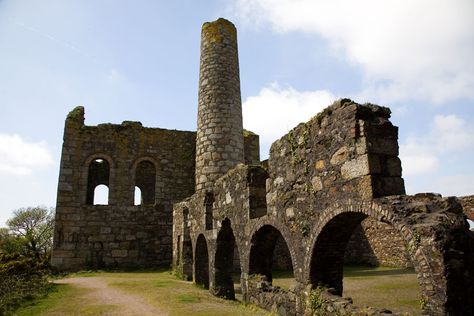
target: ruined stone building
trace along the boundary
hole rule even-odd
[[[474,315],[474,235],[469,230],[458,198],[429,194],[405,195],[398,145],[398,128],[390,122],[390,109],[376,105],[356,103],[347,99],[337,101],[308,121],[297,126],[272,145],[268,161],[259,161],[259,136],[243,130],[236,31],[232,23],[221,19],[202,25],[197,133],[144,127],[138,122],[84,126],[84,110],[81,106],[73,110],[66,119],[59,180],[52,264],[63,271],[90,268],[111,268],[172,266],[176,273],[208,288],[214,295],[234,300],[235,292],[231,274],[240,271],[242,299],[285,315],[317,313],[309,309],[312,290],[322,285],[320,293],[329,311],[345,313],[358,310],[341,297],[343,264],[349,262],[415,267],[417,274],[425,313],[431,315]],[[293,272],[297,285],[288,291],[272,287],[272,269],[276,266],[289,267]],[[94,205],[95,188],[100,185],[108,186],[108,205]],[[134,204],[135,187],[141,190],[141,205]]]

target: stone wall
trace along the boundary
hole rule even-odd
[[[378,222],[368,217],[355,229],[347,246],[345,257],[345,263],[350,264],[365,264],[377,266],[380,265],[384,266],[403,267],[413,267],[407,252],[407,246],[399,234],[389,225]],[[458,197],[464,209],[464,212],[469,219],[474,220],[474,196]]]
[[[425,315],[465,315],[474,309],[474,235],[468,231],[460,200],[432,194],[405,195],[398,150],[398,128],[391,124],[389,108],[368,104],[359,104],[347,99],[337,101],[307,122],[299,125],[272,145],[268,162],[259,163],[258,136],[242,130],[242,120],[236,34],[235,27],[228,21],[221,19],[202,26],[199,92],[198,133],[145,128],[138,122],[84,126],[84,108],[78,107],[69,114],[66,121],[59,179],[52,264],[62,270],[109,267],[115,268],[169,265],[171,260],[176,274],[210,289],[213,294],[230,300],[236,297],[231,273],[240,269],[243,299],[284,315],[305,314],[312,291],[322,286],[331,290],[324,299],[329,302],[327,312],[356,311],[349,301],[339,298],[343,290],[343,266],[352,235],[365,231],[366,237],[377,240],[381,231],[387,236],[372,247],[375,257],[388,256],[406,249],[407,259],[416,269]],[[273,269],[281,266],[292,267],[295,283],[289,292],[272,286]],[[95,187],[103,185],[109,189],[108,205],[94,205]],[[134,186],[142,191],[141,205],[134,206]],[[466,197],[463,202],[467,211],[472,199]],[[384,250],[385,240],[390,240],[395,244]]]
[[[464,212],[469,219],[473,221],[474,221],[474,195],[470,195],[472,196],[464,196],[459,198],[464,210]]]
[[[184,234],[182,227],[187,225],[193,250],[193,280],[207,287],[215,295],[231,299],[235,296],[230,276],[233,268],[234,247],[238,249],[241,268],[241,286],[244,300],[281,313],[286,313],[287,292],[272,287],[272,271],[280,260],[275,257],[278,240],[287,245],[296,283],[292,290],[296,314],[304,314],[307,289],[323,285],[333,289],[333,294],[342,295],[342,278],[345,251],[355,228],[369,217],[374,225],[392,236],[395,245],[387,250],[387,256],[400,250],[397,245],[406,245],[406,252],[418,275],[425,312],[434,315],[450,314],[457,315],[474,306],[474,302],[467,293],[473,290],[474,282],[474,238],[466,228],[461,207],[456,199],[427,194],[405,197],[398,152],[397,129],[389,122],[389,109],[369,104],[361,105],[348,100],[340,100],[308,122],[298,126],[272,145],[267,169],[260,166],[238,165],[217,180],[208,192],[198,192],[174,206],[175,234]],[[253,283],[257,275],[264,276],[269,283],[265,290]],[[182,209],[189,209],[188,223],[184,226],[179,215]],[[175,243],[174,262],[182,262],[183,258],[178,259],[180,245]],[[175,235],[174,241],[182,240]]]
[[[345,264],[383,266],[400,267],[408,268],[413,266],[410,260],[405,242],[400,234],[388,224],[376,221],[372,218],[366,218],[355,229],[347,245],[344,260]]]
[[[245,164],[252,165],[256,165],[260,164],[260,155],[259,136],[249,131],[245,130],[243,131],[244,139],[244,152]]]
[[[194,190],[195,133],[144,127],[138,122],[125,122],[120,125],[106,124],[95,126],[84,126],[84,108],[78,107],[71,112],[66,120],[59,178],[54,244],[52,264],[62,270],[74,270],[92,267],[124,267],[165,266],[171,264],[172,252],[172,204],[192,194]],[[108,205],[93,205],[95,187],[102,184],[109,188]],[[141,187],[143,201],[142,205],[134,205],[135,186]],[[139,170],[145,165],[144,173]]]
[[[274,287],[271,283],[267,281],[265,276],[259,275],[252,275],[248,281],[247,294],[248,292],[249,302],[283,316],[291,316],[296,315],[296,294],[292,291],[282,289],[278,287]]]

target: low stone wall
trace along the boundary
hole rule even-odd
[[[317,288],[312,290],[309,288],[305,293],[307,297],[306,302],[305,316],[342,315],[373,316],[374,315],[405,315],[407,314],[393,313],[392,311],[385,309],[378,309],[371,307],[360,307],[353,305],[352,298],[344,298],[333,294],[331,289],[321,288]]]
[[[247,291],[247,297],[249,302],[280,315],[285,316],[296,315],[296,294],[291,291],[284,290],[279,287],[274,287],[271,283],[267,281],[266,277],[262,275],[251,275],[248,280]]]

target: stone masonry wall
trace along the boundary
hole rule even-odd
[[[120,125],[108,124],[84,126],[84,108],[78,107],[69,114],[66,121],[59,179],[54,244],[52,264],[62,270],[74,270],[92,267],[137,267],[167,265],[171,264],[172,250],[172,204],[192,194],[194,190],[195,133],[142,127],[139,122],[125,122]],[[139,179],[135,179],[137,166],[144,161],[151,163],[156,169],[154,196],[147,204],[134,206],[135,183],[140,183]],[[109,189],[108,205],[91,205],[87,199],[88,192],[94,192],[94,187],[88,188],[92,184],[106,184]],[[89,167],[93,161],[108,165],[110,170],[97,174],[98,180],[90,180],[91,172]]]
[[[345,262],[351,264],[363,264],[378,265],[400,267],[412,267],[413,265],[408,256],[407,247],[400,235],[393,228],[386,224],[378,222],[368,217],[355,229],[346,249]],[[464,209],[464,212],[469,219],[474,220],[474,196],[458,197]]]
[[[347,245],[344,260],[346,264],[368,265],[379,266],[404,267],[414,267],[410,260],[405,242],[398,232],[389,225],[385,223],[379,222],[374,219],[369,217],[361,222],[355,229]]]
[[[270,213],[276,215],[280,209],[284,211],[283,221],[294,230],[306,230],[306,223],[317,214],[318,210],[328,207],[335,200],[359,198],[369,199],[386,195],[405,194],[404,183],[401,177],[401,163],[398,157],[398,129],[389,122],[390,109],[371,105],[360,105],[345,99],[336,102],[306,123],[299,125],[283,137],[272,144],[270,152],[269,167],[270,178],[267,183],[267,201]]]
[[[472,290],[474,277],[473,264],[474,239],[465,226],[460,204],[455,199],[426,194],[405,197],[400,164],[398,157],[397,129],[389,122],[389,109],[369,104],[360,105],[348,100],[340,100],[308,122],[298,126],[272,145],[267,170],[260,166],[238,165],[217,180],[208,192],[198,192],[174,206],[176,231],[181,234],[183,225],[189,227],[189,238],[192,244],[193,262],[193,280],[207,287],[215,295],[231,299],[235,297],[232,279],[234,247],[238,249],[241,268],[241,286],[244,300],[281,313],[286,314],[289,292],[277,290],[271,286],[273,266],[279,261],[274,258],[276,243],[281,236],[288,248],[296,284],[292,289],[296,314],[304,314],[308,287],[327,286],[336,295],[342,295],[342,276],[345,250],[355,228],[369,217],[406,247],[406,251],[417,272],[425,313],[432,315],[454,314],[459,315],[474,306],[472,299],[463,289]],[[252,282],[257,275],[264,276],[271,285],[264,290]],[[185,258],[176,258],[184,245],[174,244],[174,262],[183,262]],[[179,217],[183,209],[190,210],[186,225]]]
[[[473,221],[474,221],[474,195],[470,195],[472,196],[468,196],[460,197],[459,199],[463,207],[464,211],[464,212],[469,219]]]

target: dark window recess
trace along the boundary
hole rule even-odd
[[[214,197],[213,193],[208,192],[206,194],[204,203],[205,207],[205,224],[206,230],[209,230],[213,228],[213,209]]]
[[[88,170],[87,191],[86,200],[86,204],[90,205],[94,205],[94,195],[96,187],[100,185],[104,185],[109,187],[110,169],[109,164],[107,160],[101,158],[97,158],[92,161],[89,165]]]
[[[148,161],[142,161],[137,165],[135,173],[135,186],[141,190],[141,204],[149,205],[155,203],[155,192],[156,174],[156,170],[155,166],[152,162]]]

